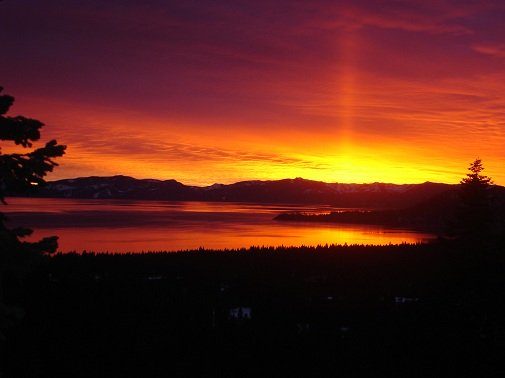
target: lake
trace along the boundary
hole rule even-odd
[[[59,250],[63,252],[76,251],[117,252],[169,251],[203,248],[211,249],[242,248],[252,246],[293,246],[327,244],[372,244],[377,245],[420,242],[432,239],[434,235],[407,230],[364,225],[282,222],[272,220],[278,213],[295,211],[316,212],[328,212],[342,209],[329,206],[272,204],[158,201],[24,198],[8,198],[8,206],[2,206],[1,211],[8,215],[8,227],[21,226],[33,228],[35,232],[30,240],[36,240],[44,236],[59,235]]]

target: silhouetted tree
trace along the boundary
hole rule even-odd
[[[44,176],[57,165],[52,159],[63,156],[66,146],[58,145],[55,140],[51,140],[43,147],[35,149],[25,153],[12,153],[4,154],[0,148],[0,202],[6,204],[5,197],[7,193],[31,190],[44,183]],[[31,234],[32,230],[25,228],[8,228],[5,223],[6,219],[4,214],[0,212],[0,339],[1,337],[1,328],[5,326],[10,309],[3,304],[2,284],[6,274],[14,276],[26,266],[27,259],[45,253],[51,253],[57,250],[57,236],[45,238],[37,242],[26,242],[21,239]],[[23,148],[32,148],[32,142],[40,140],[40,130],[44,124],[40,121],[20,116],[11,117],[6,115],[15,100],[12,96],[1,94],[3,88],[0,86],[0,141],[11,142]]]
[[[490,201],[490,189],[493,183],[491,178],[482,174],[484,169],[481,159],[476,159],[467,170],[471,171],[460,181],[459,198],[459,206],[456,213],[456,218],[451,228],[450,233],[458,240],[468,243],[472,247],[477,243],[486,244],[489,237],[493,221],[493,214]]]

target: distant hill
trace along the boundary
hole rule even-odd
[[[427,182],[420,184],[406,184],[402,185],[381,183],[359,184],[326,183],[298,178],[269,181],[245,181],[227,185],[223,184],[217,184],[203,187],[189,186],[173,180],[136,179],[125,176],[114,176],[112,177],[87,177],[61,180],[50,182],[31,195],[42,197],[65,198],[163,200],[273,203],[323,204],[344,207],[401,208],[413,206],[455,188],[454,185]]]
[[[446,229],[447,225],[454,217],[460,204],[456,187],[454,187],[435,194],[428,198],[409,205],[404,207],[386,208],[367,211],[360,210],[338,211],[322,214],[312,214],[304,212],[295,212],[279,214],[275,219],[281,221],[312,222],[346,223],[359,224],[372,224],[393,227],[408,228],[436,232],[442,232]],[[492,186],[490,192],[490,200],[493,204],[493,208],[497,216],[492,220],[495,222],[503,222],[503,215],[505,212],[505,188],[501,186]]]
[[[436,232],[442,231],[450,218],[454,213],[457,207],[458,199],[456,190],[447,190],[410,206],[402,208],[387,208],[372,210],[357,210],[335,211],[327,213],[292,212],[280,214],[274,218],[279,221],[310,222],[341,223],[358,224],[379,225],[391,227],[408,228],[427,231]]]

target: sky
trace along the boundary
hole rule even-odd
[[[363,183],[376,182],[407,183],[436,182],[457,183],[467,172],[468,165],[478,157],[495,183],[505,185],[505,1],[425,0],[399,1],[278,0],[137,1],[125,0],[0,0],[0,86],[17,100],[8,115],[24,115],[44,122],[42,142],[54,138],[69,148],[49,180],[95,175],[108,176],[121,174],[141,178],[172,179],[192,185],[300,177],[329,182]]]

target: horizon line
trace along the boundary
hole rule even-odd
[[[96,175],[72,177],[68,178],[63,178],[55,180],[46,180],[46,183],[51,183],[60,181],[71,180],[88,179],[97,178],[101,179],[121,177],[128,178],[140,181],[144,180],[161,182],[166,181],[174,181],[186,186],[197,187],[203,187],[201,188],[210,187],[216,185],[231,185],[248,182],[272,182],[288,180],[294,181],[297,180],[320,183],[329,184],[352,185],[372,185],[377,184],[401,186],[406,185],[419,185],[431,183],[431,184],[454,185],[459,185],[460,183],[435,182],[427,180],[422,182],[402,183],[381,182],[379,181],[358,183],[356,182],[331,182],[308,179],[301,177],[274,179],[260,179],[240,180],[235,182],[227,183],[214,182],[213,184],[203,185],[187,184],[174,178],[165,179],[149,178],[139,178],[122,174],[116,174],[118,175],[102,176]],[[492,184],[496,186],[502,186],[497,184]]]

